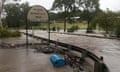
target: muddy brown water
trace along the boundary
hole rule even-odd
[[[110,70],[110,72],[120,72],[120,40],[106,39],[96,38],[83,36],[79,36],[71,35],[61,34],[51,33],[51,39],[54,40],[59,39],[60,42],[62,42],[78,46],[85,49],[90,51],[99,57],[102,56],[104,57],[104,61],[106,65],[107,65]],[[34,32],[35,34],[34,35],[42,37],[47,38],[47,36],[48,36],[46,31],[42,31],[36,30]],[[25,32],[24,30],[21,32]],[[31,31],[28,32],[31,33]]]
[[[0,49],[0,72],[72,72],[72,68],[66,65],[66,66],[58,68],[53,67],[49,59],[51,55],[47,55],[42,53],[34,53],[34,50],[33,49],[29,49],[29,51],[30,52],[26,53],[26,49],[22,48],[20,49]]]
[[[73,71],[71,67],[67,65],[63,67],[58,68],[54,67],[53,66],[50,61],[49,59],[51,55],[51,54],[49,55],[41,53],[37,53],[33,52],[35,51],[34,49],[30,49],[30,47],[27,51],[26,47],[20,47],[18,48],[0,48],[0,72],[71,72]],[[0,43],[3,42],[11,44],[22,44],[26,42],[26,38],[25,40],[26,36],[24,35],[20,36],[22,37],[14,38],[0,39]],[[29,37],[29,43],[40,43],[40,40],[37,40]]]

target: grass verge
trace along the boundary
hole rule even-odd
[[[0,29],[0,38],[4,38],[15,37],[20,37],[21,35],[21,33],[17,31],[12,31],[8,29]]]

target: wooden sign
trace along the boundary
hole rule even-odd
[[[45,8],[41,6],[37,5],[36,6],[32,6],[32,7],[28,13],[27,19],[32,22],[48,22],[48,14]]]

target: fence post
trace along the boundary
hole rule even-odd
[[[58,45],[59,39],[57,39],[55,43],[55,47],[57,48],[59,44]]]
[[[94,67],[94,72],[104,72],[104,68],[103,57],[101,55],[100,60],[100,62],[95,62]]]
[[[87,52],[85,51],[83,51],[81,57],[83,59],[87,56]]]
[[[43,43],[43,39],[41,39],[41,43]]]
[[[71,49],[71,45],[68,45],[68,51],[72,50]]]

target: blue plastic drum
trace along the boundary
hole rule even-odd
[[[55,54],[51,56],[50,59],[50,60],[53,65],[53,66],[58,67],[64,66],[65,64],[65,60],[59,55]]]

